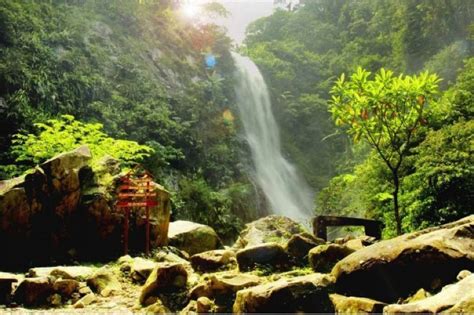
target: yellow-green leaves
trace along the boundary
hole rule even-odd
[[[101,158],[105,155],[109,155],[120,160],[125,163],[138,162],[149,156],[155,150],[145,145],[141,145],[133,141],[114,139],[103,132],[103,125],[98,123],[83,123],[76,120],[72,115],[63,115],[58,119],[51,119],[44,123],[36,123],[35,126],[38,131],[36,134],[15,134],[13,141],[12,152],[16,157],[16,162],[23,162],[37,164],[57,154],[74,149],[81,145],[88,145],[91,150],[93,157],[93,163]]]
[[[336,81],[331,91],[332,97],[330,104],[330,110],[337,125],[347,127],[355,142],[364,139],[388,154],[386,158],[390,160],[395,153],[399,152],[403,144],[408,141],[407,136],[413,132],[421,122],[425,121],[426,102],[437,93],[437,86],[440,80],[436,75],[425,72],[412,76],[395,76],[391,70],[382,69],[371,79],[371,73],[359,67],[346,81],[344,74]]]

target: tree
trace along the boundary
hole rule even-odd
[[[372,146],[391,172],[394,189],[392,194],[394,211],[397,228],[397,234],[401,234],[401,220],[398,199],[400,183],[400,171],[403,160],[414,140],[414,135],[419,127],[426,122],[425,117],[427,110],[427,104],[438,91],[439,78],[435,75],[427,72],[412,76],[394,76],[393,72],[382,69],[376,74],[374,79],[369,78],[371,73],[359,67],[355,73],[346,81],[344,74],[336,82],[331,91],[332,99],[329,108],[337,125],[348,127],[348,132],[356,142],[363,138]]]

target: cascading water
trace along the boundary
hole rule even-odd
[[[263,77],[258,68],[249,58],[233,53],[233,57],[237,70],[236,76],[237,80],[235,89],[237,98],[237,103],[244,129],[246,139],[249,144],[255,169],[254,177],[267,198],[273,213],[286,216],[298,221],[306,223],[312,212],[312,194],[308,186],[303,179],[299,177],[294,166],[289,163],[282,155],[281,151],[280,138],[278,126],[272,112],[269,93]]]

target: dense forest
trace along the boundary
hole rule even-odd
[[[123,160],[124,165],[142,162],[172,194],[173,216],[212,225],[223,238],[233,238],[244,223],[266,212],[266,206],[248,171],[252,167],[248,148],[241,135],[241,124],[235,107],[234,68],[230,52],[233,47],[223,28],[211,23],[194,24],[178,17],[174,1],[18,1],[0,0],[0,159],[2,180],[19,175],[56,154],[88,142],[97,158],[107,154]],[[353,215],[384,220],[386,225],[385,236],[393,236],[397,231],[392,204],[394,188],[392,174],[371,144],[350,133],[350,126],[336,123],[331,114],[332,89],[343,72],[347,78],[360,67],[376,74],[383,67],[397,75],[417,75],[426,70],[442,79],[430,97],[410,142],[403,146],[403,157],[398,168],[400,221],[405,232],[454,220],[474,212],[473,110],[474,92],[473,28],[474,4],[470,1],[455,0],[359,1],[324,1],[314,0],[289,10],[280,9],[250,25],[245,42],[236,50],[251,57],[262,71],[271,93],[274,113],[280,126],[284,152],[297,166],[315,192],[315,213]],[[207,5],[205,14],[212,18],[226,13],[220,5]],[[207,54],[217,56],[217,66],[209,69],[204,61]]]
[[[263,71],[272,92],[274,108],[282,129],[283,144],[289,155],[318,193],[315,208],[317,213],[356,215],[382,219],[386,224],[386,236],[396,233],[396,221],[392,210],[393,188],[391,173],[377,153],[367,142],[347,137],[348,128],[335,125],[328,110],[331,99],[330,92],[337,78],[344,72],[348,78],[359,66],[375,73],[382,68],[393,70],[395,74],[416,74],[426,71],[440,76],[439,92],[429,100],[428,107],[423,114],[423,122],[415,133],[400,167],[400,204],[404,232],[450,221],[473,212],[473,104],[473,22],[474,6],[470,1],[306,1],[305,5],[291,11],[279,10],[269,17],[258,20],[248,28],[244,51],[251,56]]]

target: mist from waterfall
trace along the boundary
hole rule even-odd
[[[236,67],[236,84],[235,88],[240,118],[243,124],[245,136],[251,149],[254,172],[253,176],[265,195],[274,214],[283,215],[307,224],[312,213],[313,203],[313,195],[308,185],[298,174],[294,166],[282,156],[279,129],[273,114],[268,89],[262,75],[257,66],[248,58],[235,53],[232,54]]]

